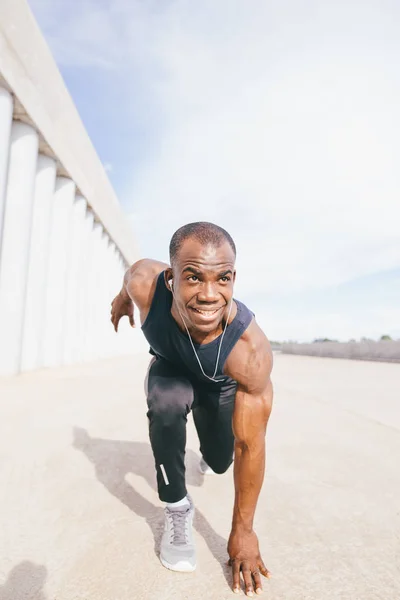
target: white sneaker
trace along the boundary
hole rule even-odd
[[[164,567],[174,571],[187,572],[191,572],[195,570],[196,566],[196,556],[192,529],[194,514],[194,506],[190,497],[188,495],[189,506],[184,506],[173,508],[167,506],[164,510],[165,514],[165,527],[161,542],[160,555],[160,560]]]
[[[203,457],[202,457],[199,463],[199,471],[204,475],[214,475],[216,474],[206,462]]]

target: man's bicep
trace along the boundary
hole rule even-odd
[[[265,433],[266,426],[272,406],[272,384],[270,379],[272,368],[272,354],[269,341],[254,320],[233,349],[226,363],[225,373],[237,382],[237,388],[233,420],[233,427],[236,440],[240,440],[250,443],[251,439]]]
[[[243,386],[239,385],[236,393],[233,417],[233,431],[236,441],[248,444],[255,443],[260,436],[264,437],[269,417],[272,409],[273,395],[272,383],[269,376],[262,391],[251,392],[245,389]]]

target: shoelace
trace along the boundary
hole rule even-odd
[[[186,521],[188,517],[190,509],[184,511],[168,511],[168,515],[172,521],[173,535],[173,545],[184,545],[188,542],[186,528]]]

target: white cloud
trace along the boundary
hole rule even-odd
[[[399,207],[400,171],[400,75],[398,70],[400,10],[391,2],[374,0],[367,5],[360,0],[332,3],[258,0],[250,4],[242,0],[145,2],[116,0],[102,4],[85,0],[79,14],[69,10],[67,18],[59,18],[69,4],[62,0],[34,0],[34,5],[59,61],[68,66],[105,68],[121,74],[121,94],[151,98],[161,127],[151,156],[125,189],[125,203],[145,253],[165,259],[170,234],[184,222],[201,219],[212,220],[227,228],[235,237],[239,251],[239,290],[250,296],[280,290],[295,292],[333,284],[400,265]]]
[[[283,293],[279,290],[254,299],[252,306],[261,324],[273,339],[296,339],[300,341],[310,341],[319,337],[335,338],[344,341],[352,338],[359,339],[364,336],[374,339],[378,339],[387,332],[395,338],[400,338],[400,269],[396,269],[360,278],[344,284],[304,290],[301,294]]]

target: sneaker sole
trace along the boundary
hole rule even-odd
[[[160,557],[160,561],[163,566],[168,569],[172,571],[179,572],[191,572],[195,571],[197,565],[192,565],[183,561],[177,563],[173,565],[169,563]]]

